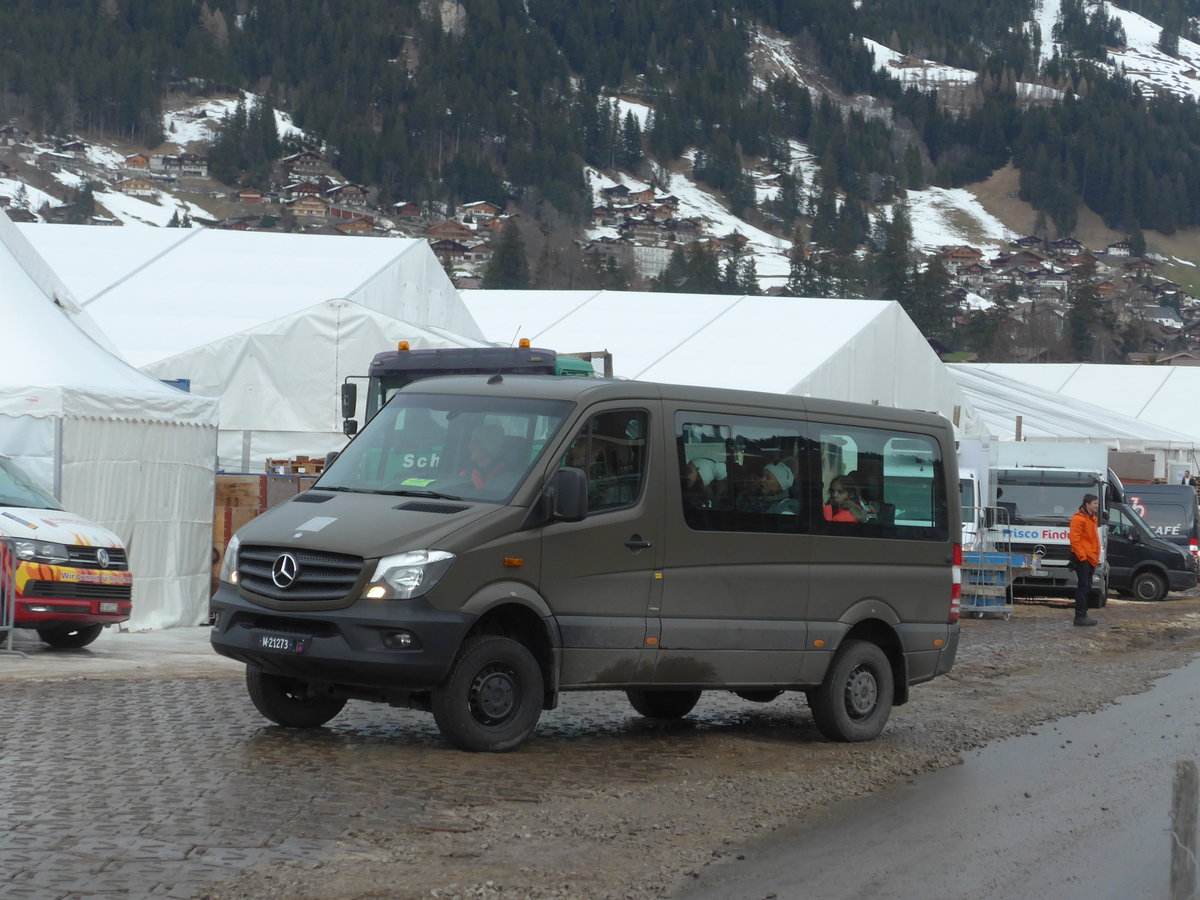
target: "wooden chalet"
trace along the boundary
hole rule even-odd
[[[431,242],[447,239],[465,244],[474,238],[474,232],[467,226],[455,220],[448,220],[431,226],[426,229],[426,233]]]
[[[373,224],[365,217],[360,217],[347,221],[339,222],[334,225],[335,230],[340,234],[353,235],[361,235],[374,236],[378,234]]]
[[[293,200],[285,201],[284,206],[298,217],[323,217],[327,216],[328,205],[320,197],[302,196]]]
[[[264,200],[263,192],[255,188],[249,187],[237,191],[234,196],[237,202],[251,204],[261,204]]]
[[[157,193],[157,188],[150,182],[144,179],[138,178],[128,178],[117,182],[115,186],[121,192],[128,195],[142,197],[154,197]]]
[[[463,215],[470,215],[479,218],[493,218],[500,215],[502,209],[495,204],[485,201],[474,201],[474,202],[463,204],[460,209]]]
[[[150,158],[144,154],[135,154],[125,158],[122,164],[125,169],[144,172],[150,170]]]

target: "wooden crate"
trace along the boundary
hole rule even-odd
[[[318,475],[322,473],[325,465],[325,458],[312,458],[303,455],[299,455],[293,458],[266,458],[265,471],[271,474],[296,475]]]

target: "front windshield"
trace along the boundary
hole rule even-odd
[[[0,506],[58,510],[63,509],[49,492],[39,485],[10,459],[0,457]]]
[[[514,398],[399,392],[330,465],[315,485],[319,489],[478,501],[503,502],[511,495],[557,432],[572,406],[569,402]]]
[[[1040,483],[1036,484],[1020,483],[1005,479],[1000,481],[997,493],[997,505],[1008,511],[1010,522],[1016,524],[1054,523],[1069,520],[1081,504],[1085,493],[1098,494],[1096,485]]]

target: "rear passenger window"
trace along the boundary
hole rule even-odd
[[[679,413],[675,422],[684,519],[695,530],[730,531],[803,532],[807,530],[806,489],[803,461],[810,453],[803,423],[781,419],[716,416],[704,413]]]
[[[592,513],[629,506],[638,501],[644,480],[646,461],[646,440],[648,417],[644,410],[622,410],[601,413],[589,419],[575,436],[560,464],[583,469],[588,478],[588,511]]]
[[[948,511],[941,454],[939,444],[929,436],[863,427],[811,423],[819,466],[813,480],[821,486],[821,500],[817,531],[828,534],[934,540],[945,540],[948,536]]]

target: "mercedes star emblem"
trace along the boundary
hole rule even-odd
[[[275,585],[282,589],[287,589],[295,582],[298,572],[298,561],[292,553],[282,553],[275,560],[272,566],[272,579]]]

